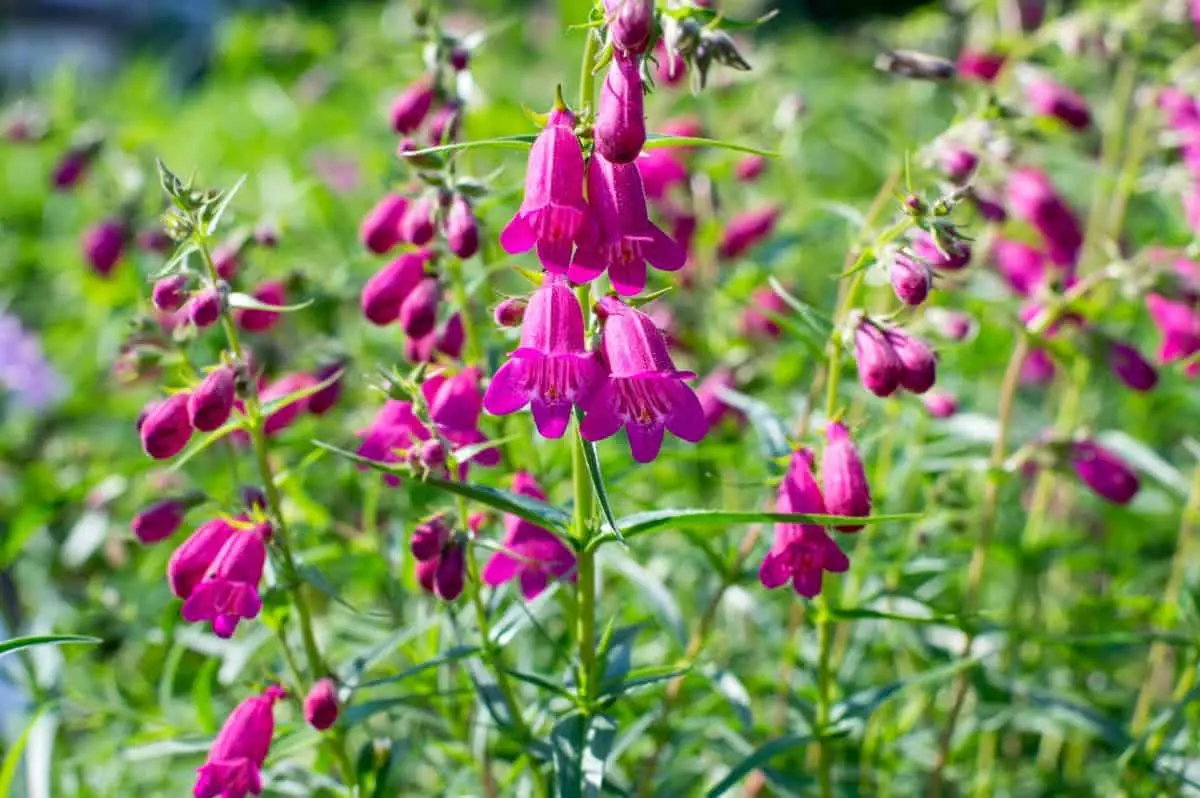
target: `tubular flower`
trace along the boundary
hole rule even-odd
[[[412,404],[406,401],[388,400],[380,409],[367,427],[356,434],[363,440],[356,452],[359,456],[382,463],[398,463],[403,460],[400,452],[411,447],[417,442],[430,439],[430,432],[415,414]],[[399,484],[399,479],[393,474],[387,474],[384,478],[387,483],[394,486]]]
[[[927,299],[932,286],[933,275],[929,267],[921,260],[911,257],[906,252],[899,252],[892,259],[888,270],[889,280],[898,299],[908,306],[919,306]]]
[[[922,395],[922,401],[929,414],[935,418],[947,418],[952,416],[958,411],[958,401],[953,394],[932,391]]]
[[[915,394],[923,394],[933,386],[936,380],[936,358],[928,346],[922,341],[898,329],[892,329],[885,333],[902,366],[900,385],[907,390]]]
[[[430,416],[439,433],[451,443],[459,447],[485,443],[489,440],[479,429],[479,422],[483,407],[483,396],[480,386],[480,371],[476,368],[466,368],[450,376],[439,374],[429,378],[422,384],[422,392],[429,408]],[[498,448],[490,447],[480,451],[472,457],[471,461],[486,467],[499,465],[500,455]]]
[[[432,108],[435,93],[432,79],[428,76],[422,76],[407,87],[395,100],[390,111],[390,120],[393,131],[399,134],[408,134],[418,129]]]
[[[987,83],[993,82],[1005,64],[1005,57],[999,54],[966,48],[961,51],[957,60],[957,68],[960,75],[964,78]]]
[[[333,726],[339,715],[339,706],[336,683],[330,678],[323,678],[315,683],[305,698],[303,707],[305,720],[313,728],[319,731],[324,731]]]
[[[1006,189],[1007,203],[1017,217],[1029,223],[1037,230],[1044,242],[1050,261],[1057,266],[1069,269],[1075,267],[1083,241],[1082,229],[1073,211],[1058,194],[1047,176],[1037,169],[1025,168],[1013,172],[1009,178]]]
[[[261,695],[250,697],[241,702],[228,717],[210,748],[205,764],[198,769],[198,777],[193,791],[194,798],[244,798],[248,795],[259,795],[262,791],[261,770],[269,750],[274,728],[273,705],[286,694],[281,687],[272,686]]]
[[[374,206],[363,220],[360,227],[360,240],[367,249],[376,254],[386,253],[401,241],[400,224],[408,209],[408,200],[399,194],[387,194]]]
[[[871,493],[862,461],[847,428],[839,422],[832,422],[825,429],[826,443],[821,459],[821,481],[826,509],[830,514],[857,517],[866,517],[870,515],[871,505]],[[863,524],[838,526],[841,532],[856,532],[862,529]]]
[[[200,526],[181,544],[174,551],[168,563],[167,571],[168,583],[173,594],[178,598],[186,600],[208,572],[218,554],[226,543],[237,531],[229,522],[222,518],[216,518]]]
[[[436,326],[438,305],[441,297],[441,288],[436,278],[424,277],[408,295],[400,306],[399,317],[400,324],[408,337],[421,338],[431,333]]]
[[[660,451],[665,431],[693,444],[702,440],[707,431],[704,413],[696,396],[683,380],[694,378],[694,373],[676,370],[661,332],[647,315],[624,305],[613,298],[600,302],[606,316],[601,345],[610,373],[584,404],[586,414],[581,426],[581,433],[586,440],[595,441],[612,436],[623,426],[626,430],[634,460],[644,463],[654,460]]]
[[[185,288],[188,282],[188,276],[180,274],[164,278],[156,282],[152,291],[152,301],[156,309],[166,312],[172,312],[181,308],[186,300]]]
[[[932,235],[922,231],[913,241],[913,250],[917,256],[925,260],[932,268],[947,271],[957,271],[967,266],[970,261],[972,252],[969,244],[961,240],[955,240],[944,243],[940,249]]]
[[[1147,304],[1152,320],[1163,336],[1158,355],[1160,363],[1165,364],[1189,358],[1200,350],[1200,309],[1181,301],[1170,300],[1160,294],[1149,294],[1146,299]],[[1200,376],[1200,361],[1194,361],[1187,366],[1186,373],[1188,377]]]
[[[452,201],[445,222],[445,231],[448,248],[459,258],[465,260],[475,255],[479,248],[479,234],[478,223],[468,200],[463,195],[456,195]]]
[[[187,404],[188,413],[191,425],[196,429],[202,431],[213,431],[221,427],[228,419],[233,409],[235,398],[235,370],[229,366],[222,366],[209,373],[191,395]]]
[[[517,213],[500,234],[500,243],[508,254],[519,254],[536,247],[538,257],[545,268],[551,272],[565,273],[570,264],[572,249],[575,244],[591,242],[595,233],[583,194],[584,178],[584,163],[582,150],[573,130],[575,117],[565,108],[556,108],[550,113],[547,125],[534,142],[528,162],[524,198]]]
[[[433,255],[427,249],[411,252],[404,252],[373,275],[364,286],[361,296],[361,307],[364,315],[372,324],[385,325],[396,320],[406,299],[422,281],[426,264]]]
[[[743,213],[731,220],[725,229],[718,251],[720,258],[728,260],[738,258],[770,236],[780,212],[777,208],[769,207]]]
[[[774,589],[791,581],[794,589],[799,594],[811,599],[820,593],[824,572],[841,573],[848,569],[850,561],[820,525],[789,523],[775,523],[773,545],[760,566],[759,578],[765,588]],[[775,507],[777,513],[825,513],[825,504],[812,472],[813,453],[805,449],[793,453],[787,473],[778,490]]]
[[[154,459],[167,459],[179,453],[187,445],[193,431],[188,416],[188,406],[189,396],[186,392],[175,394],[160,402],[147,412],[140,426],[140,434],[144,452]]]
[[[595,153],[588,164],[587,181],[589,198],[601,232],[600,237],[577,248],[568,275],[573,282],[588,282],[606,270],[615,290],[623,296],[634,296],[646,287],[646,262],[660,270],[675,271],[683,267],[686,257],[685,251],[663,231],[650,221],[642,181],[636,166],[631,163],[614,163]]]
[[[640,73],[640,58],[615,53],[600,93],[594,129],[595,149],[606,159],[615,163],[630,163],[638,157],[645,143],[646,135],[644,108],[644,98]]]
[[[510,515],[505,515],[505,533],[502,543],[503,550],[494,553],[481,571],[482,583],[495,587],[515,578],[519,582],[523,596],[528,600],[536,598],[547,586],[551,579],[574,579],[575,557],[570,548],[550,532],[526,520]],[[514,478],[513,491],[518,494],[545,501],[547,496],[529,473],[521,471]]]
[[[249,530],[235,530],[222,547],[204,578],[195,587],[184,603],[181,612],[182,617],[189,622],[211,621],[216,635],[225,638],[231,637],[240,619],[257,617],[262,605],[258,590],[266,560],[266,539],[271,531],[268,524],[260,524]]]
[[[494,375],[484,397],[483,406],[491,415],[506,415],[530,406],[539,434],[547,438],[561,438],[568,424],[572,407],[584,396],[588,395],[602,375],[602,369],[595,355],[585,350],[583,314],[577,299],[564,278],[548,274],[543,283],[531,297],[524,311],[520,345]]]
[[[1070,457],[1072,466],[1078,477],[1098,496],[1112,503],[1124,505],[1130,502],[1139,490],[1140,484],[1135,472],[1117,455],[1092,441],[1079,441],[1071,444]]]

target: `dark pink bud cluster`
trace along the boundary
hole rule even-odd
[[[504,536],[501,544],[502,550],[492,555],[481,571],[481,581],[494,588],[515,579],[518,583],[525,600],[533,600],[554,580],[568,579],[574,582],[576,558],[570,547],[549,531],[529,521],[507,514],[504,519]],[[526,472],[520,471],[514,476],[512,488],[514,493],[546,502],[547,496],[534,478]]]
[[[437,515],[414,528],[409,547],[417,564],[416,570],[419,583],[429,592],[446,601],[453,601],[461,595],[465,582],[465,571],[466,565],[464,543],[458,540],[441,515]]]
[[[855,327],[855,354],[860,380],[865,388],[877,396],[888,397],[901,388],[916,394],[926,393],[936,381],[936,359],[927,344],[898,328],[885,328],[863,316]]]

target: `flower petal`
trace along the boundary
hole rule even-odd
[[[550,403],[536,397],[531,403],[531,409],[535,424],[540,435],[549,439],[558,439],[562,437],[569,423],[572,407],[569,403],[563,402]]]
[[[669,390],[673,408],[665,419],[667,429],[674,435],[688,442],[697,443],[704,438],[708,430],[707,420],[701,403],[693,391],[681,381],[674,381]]]
[[[522,359],[512,359],[501,366],[493,377],[483,398],[483,407],[489,414],[497,416],[507,415],[521,410],[530,400],[529,394],[524,385],[524,364]]]
[[[501,232],[499,240],[502,247],[508,254],[518,254],[526,252],[533,248],[537,242],[534,232],[527,221],[523,212],[518,212]]]
[[[660,422],[654,422],[646,425],[630,423],[625,426],[632,454],[635,461],[641,463],[652,462],[660,452],[665,430],[664,425]]]
[[[480,572],[480,577],[484,584],[494,587],[498,586],[515,577],[521,568],[520,564],[512,557],[502,552],[495,552]]]

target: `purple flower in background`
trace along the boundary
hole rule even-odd
[[[481,571],[482,583],[495,587],[515,578],[519,582],[523,596],[528,600],[536,598],[548,585],[551,579],[574,578],[575,557],[570,548],[550,532],[526,520],[510,515],[505,515],[505,533],[502,543],[503,550],[493,554]],[[547,496],[533,477],[522,470],[515,475],[512,488],[514,493],[545,501]]]
[[[1188,359],[1200,350],[1200,309],[1181,301],[1171,300],[1159,294],[1149,294],[1146,299],[1147,304],[1152,320],[1162,335],[1162,341],[1158,354],[1159,362],[1165,364]],[[1200,375],[1200,361],[1189,363],[1185,372],[1189,378]]]
[[[1091,124],[1091,114],[1085,100],[1074,90],[1047,78],[1039,78],[1030,82],[1026,89],[1027,97],[1034,112],[1042,116],[1055,117],[1074,130],[1086,130]]]
[[[1005,60],[1004,56],[1000,54],[968,48],[964,48],[960,53],[957,60],[957,67],[960,75],[964,78],[991,84],[1004,66]]]
[[[1157,370],[1136,348],[1124,342],[1114,340],[1108,342],[1107,359],[1110,367],[1116,377],[1130,389],[1141,392],[1150,391],[1157,385],[1158,377]]]
[[[991,250],[991,259],[997,270],[1016,294],[1027,297],[1032,296],[1042,284],[1046,275],[1045,255],[1035,247],[1020,241],[998,238],[993,243]]]
[[[954,415],[958,409],[958,401],[954,395],[947,393],[930,391],[922,396],[922,401],[928,412],[935,418],[947,418]]]
[[[830,422],[825,431],[827,442],[821,457],[820,472],[826,509],[830,514],[857,517],[869,517],[872,503],[870,490],[862,460],[847,428],[839,422]],[[863,528],[863,524],[850,524],[836,527],[841,532],[857,532]]]
[[[66,386],[61,376],[45,358],[38,337],[23,328],[16,318],[0,310],[0,350],[6,355],[0,359],[0,397],[8,396],[15,405],[35,413],[43,412],[59,401],[65,393]]]
[[[1140,484],[1135,472],[1117,455],[1092,441],[1080,441],[1072,444],[1070,455],[1071,464],[1077,475],[1096,495],[1110,502],[1123,505],[1129,503],[1138,492]]]
[[[926,261],[931,268],[948,271],[957,271],[967,266],[970,261],[972,253],[970,246],[966,241],[956,240],[943,243],[941,249],[933,236],[928,233],[922,231],[913,239],[913,250],[916,255]]]
[[[1060,196],[1046,174],[1034,168],[1025,168],[1014,171],[1010,176],[1006,188],[1007,201],[1015,216],[1033,225],[1043,239],[1050,261],[1057,266],[1071,270],[1076,264],[1083,241],[1082,228],[1074,212]]]
[[[430,432],[416,415],[411,403],[406,401],[388,400],[380,409],[367,427],[356,433],[362,440],[357,452],[358,456],[384,463],[398,463],[402,461],[401,452],[410,448],[413,444],[430,438]],[[392,486],[399,485],[399,478],[392,474],[386,474],[385,481]]]

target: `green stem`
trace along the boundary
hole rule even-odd
[[[463,326],[465,343],[464,350],[465,356],[463,361],[467,364],[477,362],[481,356],[481,352],[472,314],[463,269],[463,263],[460,259],[451,257],[449,268],[454,286],[455,298]]]
[[[592,107],[595,93],[595,79],[594,70],[596,58],[598,41],[596,33],[589,28],[585,31],[586,39],[580,67],[580,85],[578,107],[575,112],[578,114]]]
[[[592,703],[597,693],[596,674],[596,583],[595,550],[588,547],[593,500],[593,492],[584,452],[585,443],[580,434],[573,442],[572,461],[575,513],[574,522],[574,532],[578,546],[577,575],[576,630],[579,659],[579,696],[585,711],[591,712]]]

